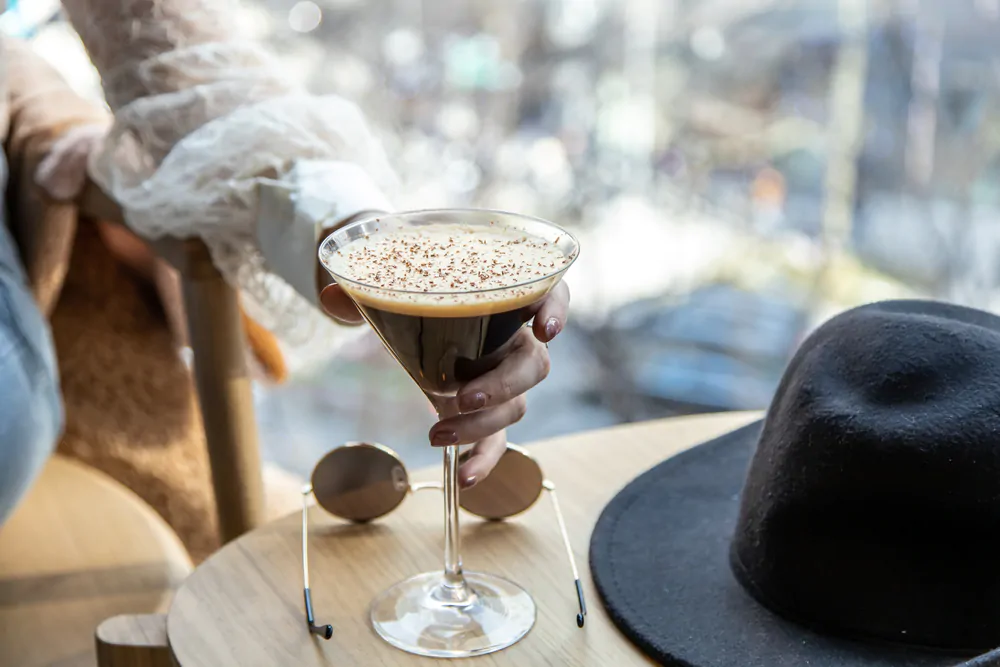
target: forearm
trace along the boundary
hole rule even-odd
[[[331,229],[366,211],[387,211],[390,205],[379,184],[394,182],[392,171],[358,111],[336,96],[311,96],[288,83],[262,49],[255,49],[231,28],[237,6],[228,0],[62,0],[101,76],[105,93],[119,120],[112,140],[142,152],[146,161],[123,165],[109,163],[97,166],[95,180],[108,187],[132,181],[154,191],[132,200],[116,191],[108,192],[126,204],[128,219],[138,233],[169,226],[156,218],[176,203],[182,211],[169,219],[178,236],[204,235],[228,246],[229,280],[239,283],[258,270],[246,244],[246,234],[251,234],[269,272],[277,275],[314,306],[324,277],[318,269],[318,244]],[[268,202],[249,203],[245,193],[270,180],[286,198],[278,213],[266,211]],[[214,204],[232,206],[231,215],[200,215]],[[203,202],[200,211],[183,210],[186,200]],[[226,225],[227,233],[219,234],[210,227]],[[156,191],[156,179],[170,186]],[[108,176],[102,172],[126,174],[127,178]],[[263,184],[258,190],[262,198],[269,194]],[[252,230],[245,225],[248,216],[254,217]],[[239,265],[231,258],[245,252]]]
[[[259,213],[256,233],[261,251],[270,268],[312,303],[318,304],[319,294],[331,280],[318,262],[319,245],[331,233],[340,227],[368,215],[390,211],[392,207],[387,197],[361,168],[350,162],[323,161],[303,163],[292,174],[293,180],[290,186],[262,187],[262,205]]]

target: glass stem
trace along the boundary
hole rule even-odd
[[[445,510],[445,576],[447,585],[454,587],[464,587],[460,549],[461,543],[459,521],[459,512],[457,476],[459,453],[459,446],[447,446],[444,452],[444,488]]]
[[[443,585],[435,595],[450,604],[467,605],[472,599],[472,594],[468,587],[462,571],[460,526],[459,515],[459,494],[458,473],[460,453],[460,447],[456,445],[444,447],[443,464],[443,485],[445,509],[444,580]],[[460,413],[454,400],[432,400],[440,421]]]

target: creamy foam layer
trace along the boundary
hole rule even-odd
[[[451,222],[379,232],[354,241],[327,257],[326,262],[330,271],[361,285],[343,283],[342,287],[361,303],[392,311],[432,316],[460,316],[501,312],[529,305],[547,292],[557,282],[557,274],[572,261],[552,242],[519,231],[501,227],[465,226]]]

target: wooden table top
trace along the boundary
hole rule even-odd
[[[100,472],[62,455],[51,456],[36,483],[0,531],[0,664],[23,667],[95,665],[94,627],[113,614],[144,613],[166,610],[172,592],[193,569],[184,547],[162,518],[136,496]]]
[[[326,666],[416,665],[441,663],[403,653],[379,640],[368,622],[368,607],[375,596],[393,584],[412,575],[442,568],[443,528],[441,494],[428,492],[411,495],[394,513],[371,525],[351,525],[311,507],[310,559],[311,585],[318,623],[332,623],[336,634],[327,642],[307,634],[302,602],[301,525],[298,513],[266,525],[234,541],[197,568],[177,594],[168,615],[168,636],[173,655],[181,667]],[[588,557],[590,534],[603,508],[622,487],[648,468],[687,448],[757,419],[760,413],[731,413],[663,420],[582,433],[532,445],[530,449],[557,490],[586,591],[589,616],[584,630],[575,627],[576,601],[571,574],[550,503],[543,498],[526,513],[505,523],[487,523],[462,513],[462,552],[465,569],[502,574],[523,586],[533,597],[539,610],[535,626],[524,640],[503,651],[474,659],[477,664],[530,666],[575,665],[646,665],[651,664],[619,634],[606,615],[589,576]],[[439,467],[413,473],[414,481],[440,479]]]

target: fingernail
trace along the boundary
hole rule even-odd
[[[452,431],[446,431],[439,431],[434,434],[431,441],[434,446],[448,446],[457,444],[458,440],[457,434]]]
[[[461,486],[464,490],[470,488],[476,484],[477,478],[475,475],[469,475],[461,480]]]
[[[545,330],[546,336],[550,341],[559,334],[561,330],[561,325],[556,318],[550,318],[545,325]]]
[[[483,392],[476,392],[473,394],[459,396],[459,407],[462,412],[472,412],[485,407],[486,397]]]

